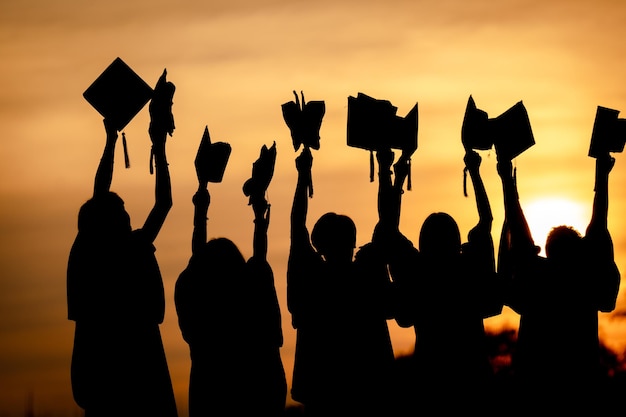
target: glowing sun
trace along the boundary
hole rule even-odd
[[[567,198],[553,197],[535,198],[528,203],[523,205],[523,210],[536,245],[541,246],[543,255],[545,255],[544,249],[546,237],[553,227],[561,225],[565,225],[572,226],[583,235],[590,219],[591,213],[590,204],[584,204]]]

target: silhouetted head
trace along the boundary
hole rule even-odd
[[[84,235],[100,239],[107,239],[127,236],[131,231],[130,218],[124,207],[124,202],[115,192],[106,192],[108,193],[91,198],[80,207],[78,218],[78,232]]]
[[[328,261],[350,262],[352,260],[356,243],[356,227],[351,218],[347,216],[330,212],[321,216],[314,226],[311,235],[311,240],[313,245],[320,254]]]
[[[460,232],[457,223],[448,213],[437,212],[429,215],[425,220],[421,228],[419,238],[419,251],[428,256],[445,257],[459,255],[461,248],[461,243]]]
[[[575,259],[580,253],[582,237],[577,230],[570,226],[563,225],[552,228],[546,239],[545,251],[548,258],[556,260],[560,260]]]
[[[197,260],[199,266],[203,268],[207,268],[217,275],[238,274],[245,265],[246,262],[242,254],[234,242],[227,238],[220,237],[209,240],[202,249]]]

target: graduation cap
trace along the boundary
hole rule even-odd
[[[398,116],[396,107],[387,100],[376,99],[365,94],[358,92],[357,97],[349,96],[348,101],[347,132],[347,146],[370,150],[370,181],[374,181],[374,163],[373,152],[385,148],[401,149],[404,155],[410,157],[417,148],[418,116],[418,107],[417,102],[405,117]]]
[[[461,135],[463,144],[466,149],[488,150],[494,147],[498,156],[504,159],[513,159],[535,144],[534,137],[526,109],[521,100],[496,118],[489,118],[486,112],[477,108],[472,97],[470,95],[464,117]]]
[[[508,161],[513,159],[535,144],[534,137],[526,109],[521,100],[499,116],[489,119],[487,112],[477,108],[473,99],[470,94],[466,108],[461,131],[461,137],[463,145],[466,150],[488,150],[494,147],[498,157]],[[467,168],[464,168],[464,195],[467,196],[466,185]]]
[[[619,112],[620,111],[600,106],[597,109],[593,127],[588,156],[596,158],[609,152],[623,152],[626,140],[626,119],[618,118]]]
[[[218,183],[222,181],[226,166],[228,162],[231,152],[231,145],[225,142],[219,142],[211,143],[208,127],[206,125],[194,162],[199,182],[205,184],[209,182]]]
[[[260,195],[260,196],[264,195],[273,176],[276,157],[276,142],[269,148],[265,145],[262,146],[259,158],[253,163],[252,172],[252,176],[243,184],[243,191],[244,195],[250,197],[249,201],[249,205],[252,204],[252,199]]]
[[[493,139],[490,135],[486,134],[487,131],[488,115],[485,111],[477,108],[471,95],[470,95],[466,108],[462,126],[461,137],[463,146],[467,150],[471,149],[476,150],[490,150],[493,146]]]
[[[121,58],[117,57],[96,79],[83,93],[83,97],[106,119],[114,126],[117,131],[121,131],[136,115],[146,104],[151,98],[154,90],[130,68]],[[126,169],[130,167],[125,134],[122,133]]]
[[[513,159],[535,144],[534,136],[531,127],[528,114],[521,100],[499,116],[492,120],[490,128],[494,143],[494,147],[497,155],[503,156],[508,159]]]
[[[296,92],[294,90],[295,101],[287,102],[281,105],[283,117],[290,131],[295,152],[302,144],[316,150],[320,149],[320,137],[319,132],[322,120],[325,113],[325,105],[324,101],[312,101],[306,102],[303,93],[301,92],[302,98],[301,103]]]
[[[130,68],[119,56],[111,63],[83,93],[83,97],[106,119],[113,124],[118,131],[122,130],[148,102],[152,97],[153,89]]]

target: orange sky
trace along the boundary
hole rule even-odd
[[[191,197],[196,186],[193,159],[206,124],[214,141],[228,141],[234,149],[223,183],[210,185],[209,236],[227,236],[236,242],[246,257],[251,255],[252,212],[241,190],[262,145],[278,142],[277,168],[268,195],[272,208],[269,251],[283,312],[285,339],[283,357],[290,381],[295,337],[285,305],[285,270],[289,239],[288,217],[295,184],[294,151],[279,106],[293,98],[292,89],[303,90],[308,100],[325,100],[327,111],[321,131],[321,149],[314,152],[314,198],[310,203],[309,226],[326,210],[349,214],[358,226],[358,243],[367,243],[376,220],[376,183],[369,183],[368,153],[345,145],[347,97],[361,92],[393,102],[402,116],[419,102],[419,147],[413,158],[413,190],[404,194],[401,228],[415,242],[422,220],[432,211],[447,211],[456,218],[464,235],[477,221],[473,197],[463,198],[460,129],[469,94],[493,118],[523,99],[532,124],[537,144],[516,160],[522,205],[542,198],[559,197],[589,209],[593,195],[593,160],[586,155],[597,105],[626,109],[626,88],[624,84],[626,3],[614,1],[385,1],[197,1],[96,2],[27,0],[0,3],[0,113],[5,139],[0,151],[0,396],[0,416],[22,415],[27,394],[33,391],[37,410],[65,416],[74,411],[68,376],[74,324],[66,320],[65,273],[68,251],[75,234],[77,209],[91,195],[94,175],[105,140],[101,117],[84,100],[81,93],[117,55],[153,86],[164,67],[177,87],[174,102],[176,129],[167,147],[173,186],[174,206],[155,244],[165,284],[167,309],[162,331],[182,417],[186,414],[186,394],[189,365],[188,349],[179,332],[173,302],[173,284],[189,259],[192,224]],[[139,228],[153,202],[153,178],[149,173],[148,115],[145,108],[126,129],[132,168],[124,170],[120,150],[112,188],[124,198],[134,226]],[[626,160],[619,153],[611,176],[609,224],[615,242],[618,267],[626,272],[626,227],[620,215],[626,212]],[[484,152],[482,172],[494,212],[494,237],[497,241],[502,218],[502,196],[493,152]],[[626,344],[625,322],[608,314],[601,317],[601,331],[611,345],[622,350]],[[412,332],[391,324],[396,351],[407,352],[413,341]],[[502,316],[488,321],[489,327],[517,323],[517,317],[506,309]],[[626,301],[620,296],[619,308],[626,311]]]

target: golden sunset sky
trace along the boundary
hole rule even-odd
[[[246,258],[251,255],[253,215],[241,190],[262,145],[277,142],[277,166],[267,197],[272,206],[269,255],[282,308],[285,343],[281,353],[290,383],[295,339],[286,305],[285,274],[289,243],[289,215],[296,178],[294,148],[279,105],[293,99],[292,90],[303,90],[307,99],[326,101],[320,150],[313,152],[314,198],[310,200],[309,227],[327,210],[352,216],[358,228],[357,244],[369,241],[376,219],[376,183],[369,183],[369,153],[346,145],[347,98],[360,92],[393,102],[402,117],[418,102],[419,114],[418,148],[412,160],[412,190],[404,193],[401,229],[415,243],[423,220],[432,211],[447,211],[457,220],[464,236],[478,220],[471,187],[467,198],[463,196],[463,151],[460,134],[466,103],[471,94],[479,107],[494,118],[522,99],[528,112],[537,144],[516,159],[520,195],[538,244],[544,243],[541,215],[552,225],[569,223],[584,231],[590,212],[593,193],[594,160],[587,155],[597,105],[626,110],[626,2],[614,0],[421,1],[320,0],[313,2],[295,0],[128,1],[25,0],[0,2],[0,120],[4,136],[0,156],[0,416],[22,416],[28,395],[34,396],[35,411],[52,416],[77,415],[69,378],[74,323],[67,320],[65,276],[69,249],[75,236],[78,209],[90,196],[105,137],[101,116],[83,99],[82,92],[118,56],[153,87],[164,68],[176,86],[173,109],[177,128],[167,147],[175,203],[155,244],[166,291],[166,317],[161,329],[181,416],[186,416],[189,351],[179,331],[173,298],[174,283],[191,255],[192,197],[197,185],[193,162],[204,128],[208,125],[213,141],[229,141],[233,150],[222,184],[210,184],[209,237],[226,236],[236,242]],[[148,112],[146,107],[126,128],[131,166],[125,170],[120,143],[112,188],[124,198],[134,227],[141,227],[153,203],[154,179],[149,172]],[[623,274],[626,268],[626,158],[616,153],[616,164],[610,178],[609,226],[615,243],[617,264]],[[483,151],[482,173],[494,213],[493,239],[497,242],[503,217],[502,195],[493,151]],[[609,345],[622,353],[626,346],[626,323],[617,312],[601,315],[600,334]],[[396,354],[410,352],[413,332],[390,323]],[[506,308],[501,316],[487,320],[488,327],[517,326],[518,316]],[[554,311],[553,323],[568,319],[567,311]],[[626,311],[623,290],[618,301],[618,311]]]

